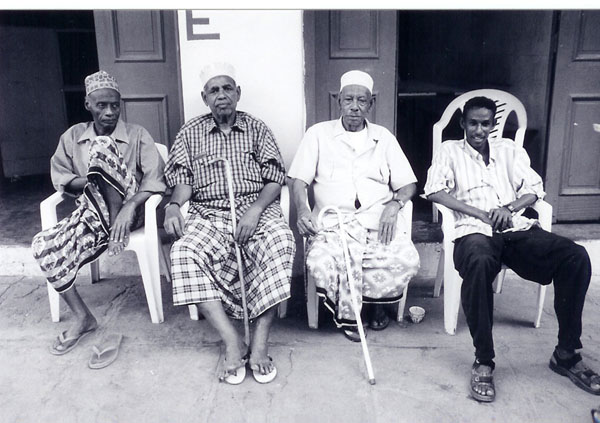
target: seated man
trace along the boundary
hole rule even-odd
[[[129,231],[143,225],[143,203],[154,193],[162,193],[165,189],[163,173],[164,164],[150,135],[143,127],[120,120],[120,93],[116,80],[106,72],[100,71],[85,78],[86,93],[85,106],[92,116],[93,121],[74,125],[61,136],[57,149],[51,160],[51,175],[55,188],[60,192],[78,197],[76,210],[52,228],[43,231],[34,236],[32,244],[33,254],[49,282],[65,301],[75,315],[75,323],[66,331],[61,333],[50,349],[52,354],[61,355],[74,348],[82,336],[96,329],[97,323],[75,288],[74,284],[77,273],[81,266],[94,260],[108,248],[109,255],[118,254],[128,245]]]
[[[554,281],[555,298],[554,303],[559,326],[558,343],[550,360],[550,368],[559,374],[567,376],[583,389],[594,394],[600,394],[600,377],[586,367],[576,350],[581,348],[582,310],[591,275],[590,260],[585,249],[570,240],[542,230],[538,222],[523,215],[524,209],[545,195],[540,176],[531,168],[527,152],[508,139],[488,139],[490,131],[495,125],[496,106],[493,100],[483,97],[476,97],[466,102],[460,123],[465,133],[465,139],[443,142],[430,167],[424,196],[453,210],[456,221],[456,235],[454,253],[455,266],[463,280],[461,290],[462,305],[475,348],[475,356],[470,383],[472,396],[479,401],[494,401],[495,391],[492,372],[495,366],[492,332],[493,316],[493,281],[504,263],[522,277],[544,285]]]
[[[370,122],[366,118],[373,103],[372,90],[374,81],[367,73],[355,70],[342,75],[338,101],[341,112],[341,119],[318,123],[307,130],[293,161],[289,173],[292,198],[298,214],[298,229],[301,234],[309,237],[306,254],[307,269],[315,280],[318,294],[326,298],[325,304],[333,313],[334,321],[348,339],[358,342],[359,338],[345,267],[341,242],[337,230],[337,220],[327,215],[322,228],[315,219],[325,206],[337,206],[343,214],[357,293],[363,294],[357,300],[361,308],[363,302],[375,305],[370,313],[369,328],[382,331],[389,323],[389,318],[381,305],[400,302],[405,287],[419,269],[419,256],[405,229],[412,222],[405,222],[399,214],[400,210],[416,191],[416,178],[395,137],[383,127]],[[307,206],[307,187],[312,184],[315,196],[315,206],[312,213]]]
[[[241,94],[231,64],[210,64],[201,71],[203,84],[202,97],[212,113],[193,118],[182,127],[171,150],[165,172],[168,186],[175,188],[166,209],[164,227],[168,233],[178,238],[171,250],[174,305],[198,304],[200,311],[220,335],[225,345],[225,359],[220,379],[232,384],[242,383],[245,373],[245,365],[248,358],[255,378],[262,382],[270,382],[276,375],[276,369],[268,353],[267,341],[277,305],[290,297],[290,282],[295,245],[292,232],[284,220],[278,198],[285,179],[284,165],[272,132],[263,122],[244,112],[235,110]],[[251,345],[245,345],[229,318],[243,319],[243,313],[234,242],[241,246],[249,317],[256,320]],[[231,165],[237,220],[236,234],[232,232],[227,176],[222,162],[210,162],[216,158],[226,158]],[[189,214],[184,222],[179,206],[190,200]]]

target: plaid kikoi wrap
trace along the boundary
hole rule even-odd
[[[190,214],[186,221],[185,235],[174,243],[171,252],[173,295],[174,305],[184,305],[210,301],[221,301],[226,313],[234,319],[243,319],[241,292],[233,241],[230,212],[215,210]],[[290,282],[295,245],[293,235],[282,216],[275,218],[265,217],[276,213],[272,204],[262,215],[255,233],[245,245],[241,246],[249,317],[256,318],[267,310],[290,297]]]
[[[345,229],[356,292],[362,294],[356,299],[360,307],[365,303],[381,304],[398,302],[401,298],[404,288],[416,274],[419,268],[419,258],[418,253],[409,237],[403,232],[399,232],[390,244],[384,245],[378,241],[378,231],[365,229],[358,221],[354,215],[346,215]],[[322,230],[307,241],[306,263],[307,269],[315,281],[317,294],[325,299],[324,303],[333,314],[333,320],[338,327],[347,326],[356,326],[356,320],[352,305],[352,301],[338,225]]]
[[[74,212],[51,228],[43,231],[34,236],[32,243],[33,255],[48,281],[57,292],[64,292],[73,285],[78,271],[82,266],[94,260],[107,249],[110,224],[108,208],[97,183],[97,178],[101,178],[106,183],[113,187],[121,196],[124,202],[130,199],[137,190],[137,183],[135,177],[128,169],[114,141],[109,136],[98,136],[91,142],[88,172],[88,182],[84,189],[84,193],[77,199],[78,206]]]

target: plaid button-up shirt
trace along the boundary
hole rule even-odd
[[[210,209],[229,210],[229,198],[224,163],[218,162],[207,164],[211,159],[218,157],[225,158],[230,162],[233,176],[233,185],[236,202],[236,213],[239,218],[258,197],[260,192],[267,182],[275,182],[283,186],[285,179],[285,169],[281,155],[271,130],[260,120],[245,112],[237,111],[235,120],[230,133],[226,135],[222,132],[211,114],[202,115],[190,120],[181,128],[171,149],[165,171],[167,186],[172,187],[178,184],[192,185],[191,211],[199,213]],[[263,218],[281,216],[281,211],[276,201],[263,212]]]
[[[541,177],[530,166],[529,157],[524,149],[519,147],[511,139],[489,139],[490,158],[487,166],[482,156],[464,140],[443,141],[439,151],[433,159],[424,189],[424,197],[443,190],[464,203],[485,211],[503,206],[528,193],[534,194],[541,199],[545,196]],[[456,238],[475,233],[492,236],[492,227],[477,218],[455,211]],[[524,210],[520,210],[512,218],[513,227],[505,231],[528,230],[537,221],[521,216]]]

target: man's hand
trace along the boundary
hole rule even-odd
[[[398,213],[400,209],[400,204],[396,201],[389,201],[386,205],[381,215],[379,224],[378,237],[379,242],[388,245],[395,237],[396,233],[397,219]]]
[[[112,225],[109,237],[109,256],[120,254],[127,245],[129,241],[130,229],[133,223],[135,212],[135,204],[131,202],[127,202],[120,209]]]
[[[494,209],[490,210],[488,217],[489,217],[492,227],[494,231],[502,231],[511,227],[512,227],[512,213],[505,207],[501,207]]]
[[[180,208],[176,204],[172,204],[167,207],[165,211],[164,228],[167,233],[172,237],[177,239],[184,235],[185,221],[181,213]]]
[[[261,215],[262,211],[259,207],[251,206],[242,216],[237,224],[236,231],[234,235],[235,241],[239,244],[245,244],[255,232],[257,226]]]
[[[316,235],[318,231],[317,226],[313,220],[312,214],[306,209],[299,213],[297,219],[297,227],[300,235],[305,236],[309,236]]]

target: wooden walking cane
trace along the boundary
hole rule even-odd
[[[322,226],[322,220],[325,213],[330,210],[336,213],[338,221],[339,231],[343,249],[347,274],[348,283],[350,287],[351,301],[358,326],[358,328],[361,344],[368,375],[368,381],[371,385],[375,385],[376,382],[368,349],[362,321],[361,314],[356,297],[356,291],[354,285],[354,280],[353,273],[350,266],[350,259],[345,230],[343,222],[343,217],[339,208],[332,206],[326,206],[319,213],[318,218],[319,226]]]
[[[241,291],[243,313],[244,327],[245,334],[244,339],[247,346],[250,346],[250,338],[249,321],[247,303],[245,281],[244,277],[241,253],[240,247],[234,238],[234,246],[236,255]],[[230,164],[227,158],[217,157],[206,161],[208,165],[219,161],[224,163],[226,179],[227,179],[228,193],[229,197],[233,236],[235,237],[236,229],[236,220],[235,201],[233,185],[233,177]]]

